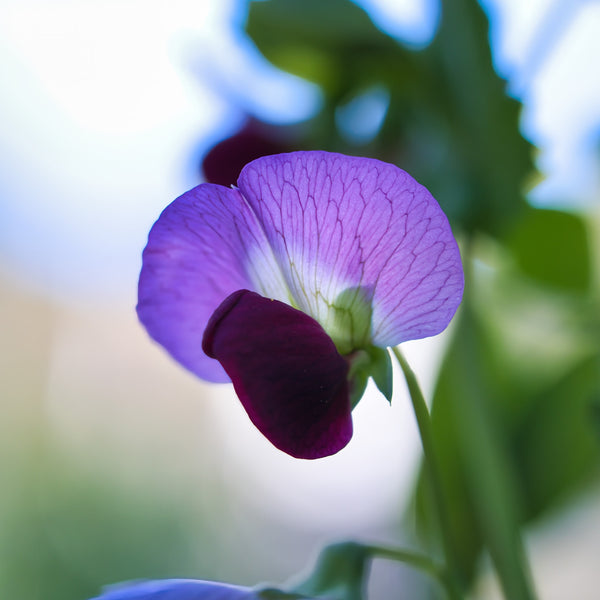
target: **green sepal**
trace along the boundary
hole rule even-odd
[[[393,376],[391,359],[387,350],[380,347],[370,346],[367,348],[357,351],[348,357],[350,364],[349,381],[350,379],[350,397],[352,409],[354,408],[364,393],[369,378],[371,377],[379,390],[391,404],[393,389]]]
[[[354,354],[351,360],[350,370],[348,375],[350,396],[350,403],[352,410],[356,406],[362,397],[366,388],[369,379],[368,364],[369,366],[368,356],[364,351],[360,351]]]
[[[371,370],[370,374],[379,390],[390,403],[392,402],[393,388],[393,374],[391,358],[387,349],[372,346],[367,351],[371,358]]]
[[[370,555],[368,548],[358,543],[352,542],[344,542],[331,545],[322,550],[312,571],[301,583],[293,586],[292,591],[312,597],[322,597],[349,600],[363,600]]]

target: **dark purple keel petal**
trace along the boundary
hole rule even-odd
[[[203,348],[207,355],[219,361],[231,379],[237,394],[254,425],[279,449],[296,458],[315,459],[331,455],[342,449],[352,437],[352,422],[347,379],[348,365],[322,327],[311,317],[281,302],[268,299],[247,290],[240,290],[227,297],[210,318],[203,339]]]

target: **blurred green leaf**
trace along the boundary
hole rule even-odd
[[[455,227],[469,232],[482,231],[498,236],[511,227],[526,207],[523,185],[534,171],[531,146],[521,135],[519,129],[520,103],[506,95],[504,82],[495,72],[489,47],[487,17],[475,0],[444,0],[438,32],[429,47],[420,50],[408,48],[376,27],[366,12],[348,0],[270,0],[261,2],[251,2],[246,30],[264,56],[278,67],[317,83],[324,93],[322,111],[314,118],[307,145],[352,154],[368,155],[399,165],[426,186],[439,201]],[[366,145],[349,142],[336,127],[336,111],[374,85],[389,93],[389,107],[379,134]]]
[[[527,518],[533,518],[567,498],[586,484],[597,480],[600,470],[600,441],[594,417],[597,413],[600,396],[600,356],[596,355],[582,360],[557,381],[530,399],[527,410],[513,435],[514,463],[520,478]]]
[[[494,70],[489,43],[488,20],[483,10],[475,0],[443,0],[440,26],[432,43],[424,52],[428,60],[429,68],[435,75],[436,96],[444,101],[439,104],[446,121],[446,149],[449,167],[458,170],[454,176],[446,171],[436,178],[435,194],[451,216],[468,231],[484,231],[496,235],[512,223],[525,206],[523,188],[526,178],[533,172],[532,147],[519,132],[520,103],[506,95],[506,84]]]
[[[94,596],[108,583],[140,578],[154,579],[200,572],[212,559],[214,539],[209,540],[210,553],[197,553],[194,539],[204,528],[192,511],[176,500],[151,494],[129,482],[109,477],[100,468],[87,467],[65,455],[45,436],[40,439],[33,439],[30,460],[21,464],[19,479],[11,478],[10,487],[3,489],[3,503],[0,515],[0,598],[27,600],[82,600]]]
[[[600,396],[600,358],[598,354],[581,360],[561,376],[551,376],[536,386],[523,384],[522,375],[516,375],[479,319],[472,313],[465,318],[466,309],[463,313],[442,367],[434,395],[432,415],[435,439],[448,498],[450,519],[459,552],[458,559],[467,580],[472,580],[481,551],[490,542],[489,521],[495,518],[502,523],[502,503],[495,504],[493,494],[486,500],[485,494],[486,480],[493,489],[494,479],[507,481],[512,489],[510,501],[512,517],[521,525],[553,508],[597,479],[600,471],[600,442],[594,416]],[[421,472],[418,485],[417,504],[418,527],[425,536],[431,538],[436,534],[427,502],[424,476]],[[504,457],[497,469],[486,469],[478,480],[472,462],[484,465],[486,436],[496,440]],[[473,424],[473,408],[481,413],[490,428],[480,427],[472,435],[467,428]],[[470,437],[472,444],[471,451],[467,443]]]
[[[589,289],[591,281],[591,272],[590,249],[587,230],[583,219],[577,215],[556,210],[538,209],[529,209],[508,238],[508,246],[522,272],[540,283],[568,290],[584,292]]]
[[[391,103],[412,104],[431,86],[422,84],[431,74],[421,67],[422,60],[420,53],[407,49],[396,40],[378,29],[364,10],[348,0],[270,0],[266,2],[251,2],[246,30],[264,56],[278,67],[318,84],[323,92],[322,110],[314,117],[306,145],[315,148],[376,157],[391,160],[391,155],[377,138],[366,146],[358,142],[349,141],[336,120],[344,106],[375,87],[382,93],[389,94]],[[402,128],[389,129],[393,137],[392,148],[404,142]],[[402,113],[403,119],[410,120],[410,113]]]
[[[379,61],[388,53],[397,53],[397,45],[394,40],[377,29],[363,9],[346,0],[272,0],[265,2],[251,2],[246,30],[265,57],[279,68],[319,84],[326,94],[339,95],[341,90],[354,87],[365,78],[372,80],[373,76],[379,69]]]
[[[600,391],[598,391],[595,396],[591,404],[591,416],[593,425],[595,429],[595,433],[598,440],[600,440]]]

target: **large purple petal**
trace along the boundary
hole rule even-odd
[[[158,580],[120,586],[116,586],[100,596],[91,600],[252,600],[260,598],[257,594],[248,588],[213,582],[196,580],[176,579]]]
[[[151,230],[143,256],[143,264],[139,282],[137,311],[140,319],[152,337],[166,348],[175,359],[203,379],[216,382],[229,380],[220,365],[205,355],[201,348],[202,335],[209,318],[226,296],[241,288],[255,289],[275,297],[285,297],[286,291],[282,289],[282,280],[263,232],[252,211],[238,191],[211,184],[203,184],[182,195],[165,209]]]
[[[297,307],[317,319],[337,342],[339,308],[370,319],[370,339],[377,346],[394,346],[404,341],[435,335],[447,326],[462,298],[463,274],[459,251],[446,218],[436,201],[427,190],[400,168],[376,160],[315,151],[275,155],[257,159],[244,168],[238,181],[239,188],[263,226]],[[362,343],[361,338],[349,342]],[[343,306],[336,308],[341,298]]]
[[[237,394],[254,425],[279,449],[297,458],[314,459],[334,454],[344,447],[352,437],[352,421],[347,379],[348,365],[324,330],[313,318],[279,301],[268,299],[247,290],[239,290],[227,298],[211,317],[205,332],[203,346],[208,355],[218,359],[233,382]]]

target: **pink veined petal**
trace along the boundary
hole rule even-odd
[[[218,362],[205,355],[201,347],[203,333],[210,316],[229,294],[241,288],[255,289],[278,297],[286,294],[281,288],[281,278],[264,234],[253,213],[237,190],[211,184],[202,184],[179,197],[166,208],[152,228],[143,255],[143,263],[139,281],[137,310],[139,318],[153,339],[160,343],[181,364],[203,379],[215,382],[230,381]]]
[[[330,332],[336,312],[331,308],[342,292],[350,289],[363,291],[356,298],[369,298],[372,306],[371,341],[378,346],[393,346],[405,341],[435,335],[447,326],[461,301],[464,282],[460,254],[446,217],[432,195],[408,174],[397,167],[374,159],[354,157],[319,151],[263,156],[243,168],[237,184],[261,223],[297,307],[317,319]]]

